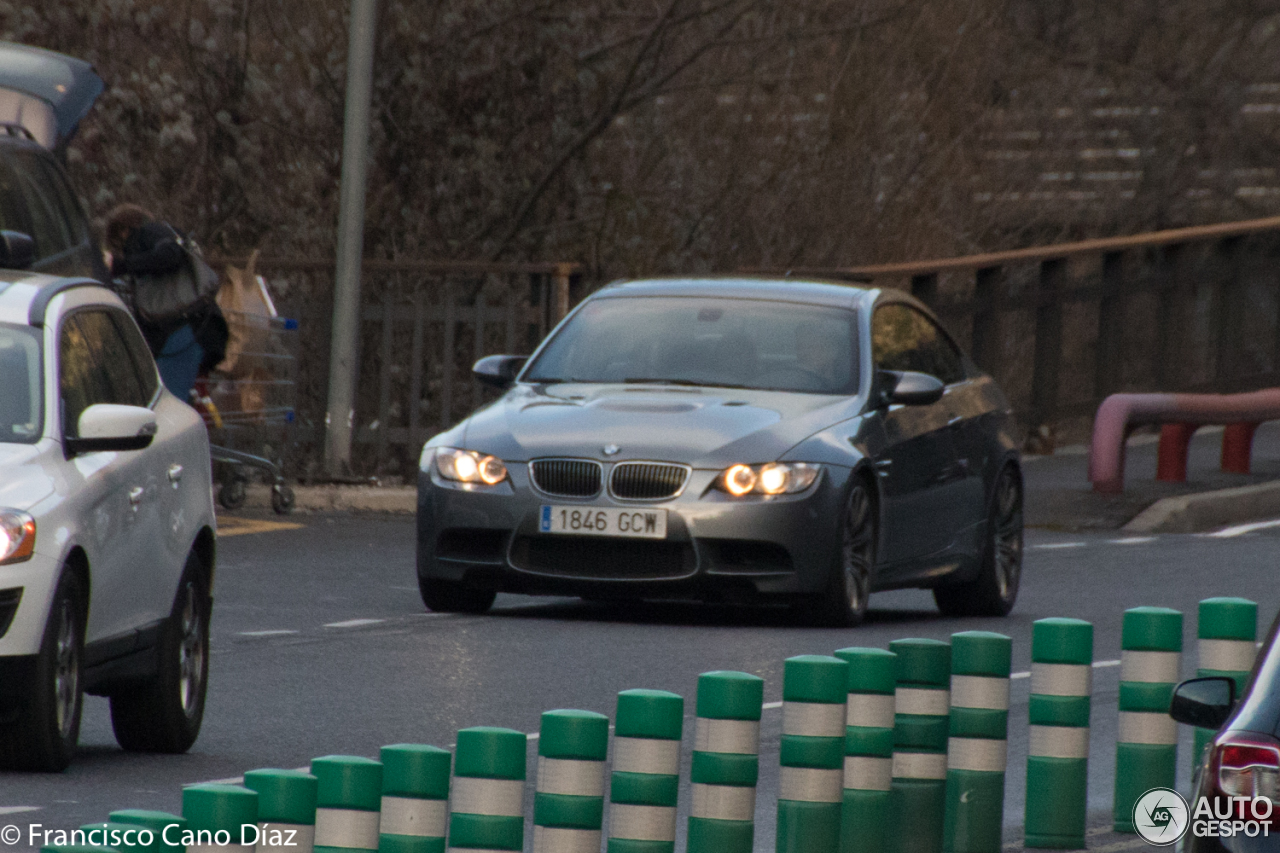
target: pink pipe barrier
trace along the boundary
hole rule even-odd
[[[1194,425],[1217,424],[1233,425],[1224,436],[1223,470],[1247,470],[1253,430],[1259,422],[1280,419],[1280,387],[1246,393],[1226,395],[1149,393],[1145,394],[1115,394],[1106,398],[1100,406],[1095,419],[1089,458],[1089,478],[1096,492],[1113,494],[1123,492],[1125,441],[1135,427],[1150,424],[1171,424]],[[1186,446],[1194,427],[1170,435],[1171,443],[1180,444],[1180,460],[1173,462],[1174,449],[1161,450],[1160,471],[1174,474],[1179,467],[1185,480]]]

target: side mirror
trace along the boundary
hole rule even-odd
[[[942,396],[946,386],[938,379],[928,374],[912,371],[895,371],[883,370],[878,372],[881,385],[881,399],[885,405],[898,404],[913,406],[918,405],[928,405],[938,401]]]
[[[69,456],[90,452],[109,451],[128,451],[144,449],[150,445],[158,429],[155,413],[148,408],[113,404],[95,404],[86,408],[79,417],[77,437],[64,439],[65,452]]]
[[[0,268],[22,270],[29,268],[35,259],[35,245],[33,240],[29,235],[19,232],[4,230],[0,230]]]
[[[1190,679],[1177,685],[1173,693],[1169,714],[1177,722],[1213,730],[1218,730],[1229,717],[1235,704],[1235,682],[1230,678],[1219,676]]]
[[[475,378],[482,383],[493,387],[505,389],[512,384],[527,360],[528,356],[508,355],[495,355],[483,358],[475,363],[472,371]]]

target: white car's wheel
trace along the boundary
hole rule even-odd
[[[210,604],[203,581],[199,560],[193,553],[188,559],[171,612],[160,632],[158,673],[149,683],[111,695],[110,702],[113,729],[120,745],[127,750],[168,753],[184,753],[198,738],[204,712],[209,658],[209,628]]]
[[[84,634],[84,599],[79,581],[69,570],[64,572],[58,583],[40,649],[28,684],[23,691],[24,703],[13,721],[0,727],[0,768],[56,772],[64,769],[70,764],[77,747],[83,698],[82,678]]]

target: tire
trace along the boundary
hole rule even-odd
[[[246,481],[237,476],[221,484],[218,494],[218,500],[225,509],[236,510],[244,504],[247,496]]]
[[[869,600],[871,575],[874,564],[877,540],[877,531],[874,505],[867,485],[859,479],[852,487],[846,502],[839,533],[840,541],[830,574],[827,591],[820,598],[814,614],[818,623],[825,626],[850,627],[860,624],[865,617]]]
[[[60,772],[69,765],[76,751],[83,703],[83,684],[82,677],[85,616],[84,596],[78,577],[65,569],[55,590],[40,650],[36,659],[31,681],[23,692],[25,701],[12,722],[0,727],[0,769]]]
[[[933,591],[936,604],[942,613],[949,616],[1005,616],[1011,611],[1016,601],[1021,573],[1023,545],[1023,492],[1020,477],[1012,466],[1002,471],[997,483],[988,517],[986,539],[977,577],[970,582],[936,587]]]
[[[196,742],[202,723],[208,682],[210,601],[203,582],[199,559],[192,553],[188,559],[171,612],[160,631],[157,674],[148,682],[137,687],[112,694],[110,698],[112,725],[118,743],[126,750],[159,753],[184,753]]]
[[[279,515],[285,515],[290,513],[295,504],[295,494],[291,487],[283,484],[278,484],[272,487],[271,496],[271,505],[274,512]]]
[[[468,587],[459,582],[440,579],[426,578],[419,576],[419,587],[422,600],[427,608],[435,612],[484,613],[491,607],[496,597],[496,590]]]

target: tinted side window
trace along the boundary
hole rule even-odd
[[[61,209],[62,218],[72,243],[78,245],[90,241],[89,227],[80,204],[63,174],[48,158],[38,157],[37,161],[46,179],[45,184],[52,188]]]
[[[81,311],[67,318],[62,325],[59,343],[59,383],[62,408],[64,435],[71,437],[77,436],[78,421],[85,408],[93,404],[104,403],[144,406],[150,401],[150,395],[145,396],[133,359],[113,320],[106,311]]]
[[[120,311],[111,311],[110,315],[114,322],[137,375],[142,394],[146,402],[138,405],[145,405],[153,399],[159,387],[159,378],[154,360],[140,330],[132,319]]]
[[[34,154],[30,152],[17,152],[13,159],[19,186],[25,200],[38,259],[62,253],[71,248],[73,243],[59,203],[56,199],[54,192],[45,179],[45,173]]]
[[[16,177],[4,158],[0,156],[0,229],[9,230],[24,233],[30,236],[32,229],[26,215],[25,203]]]
[[[935,376],[947,385],[963,380],[965,374],[960,353],[932,320],[909,306],[891,303],[877,309],[872,323],[873,357],[877,367],[884,369],[917,371]]]

